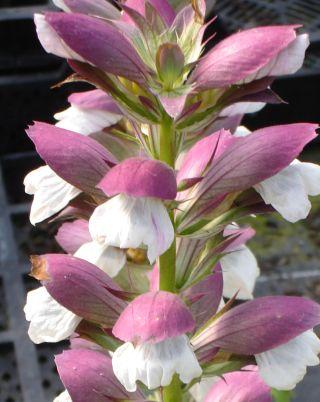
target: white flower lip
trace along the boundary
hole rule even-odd
[[[253,299],[253,292],[256,280],[260,273],[256,258],[249,248],[244,245],[238,249],[228,253],[219,260],[222,268],[223,280],[223,296],[229,298],[233,297],[238,292],[237,298],[242,300]]]
[[[124,251],[120,249],[110,246],[98,243],[98,242],[93,241],[84,244],[78,249],[74,255],[76,257],[81,258],[97,266],[111,277],[115,277],[123,267],[126,262],[126,255]]]
[[[57,127],[76,132],[83,135],[89,135],[100,131],[109,126],[116,124],[122,117],[122,115],[101,110],[83,109],[75,105],[71,105],[70,107],[63,111],[55,114],[54,118],[59,121],[56,124]]]
[[[220,378],[217,376],[214,377],[202,378],[201,381],[195,384],[191,387],[189,391],[192,396],[195,400],[196,402],[200,402],[204,401],[206,396],[212,387]]]
[[[260,194],[266,204],[270,204],[288,221],[294,223],[307,217],[311,209],[311,204],[308,198],[308,195],[314,196],[320,194],[320,166],[310,163],[306,163],[294,160],[290,165],[271,178],[265,180],[254,187],[256,191]]]
[[[315,196],[320,194],[320,166],[312,163],[302,162],[295,159],[290,165],[273,176],[265,180],[254,186],[254,188],[261,196],[266,204],[270,205],[281,214],[283,218],[292,223],[296,222],[307,217],[311,209],[311,204],[307,196]],[[250,131],[245,126],[239,126],[234,135],[238,137],[250,135]]]
[[[81,191],[65,181],[56,174],[49,166],[45,165],[38,168],[28,173],[24,180],[25,190],[26,194],[34,195],[30,213],[30,222],[34,225],[48,218],[62,210],[71,200],[81,193]]]
[[[34,14],[34,20],[39,41],[45,50],[46,52],[55,54],[63,58],[73,59],[84,62],[86,61],[83,58],[75,52],[69,47],[66,44],[59,36],[46,20],[45,15],[39,14]]]
[[[296,384],[302,380],[306,373],[307,366],[314,366],[319,364],[320,362],[318,355],[320,352],[320,340],[312,330],[308,330],[295,338],[286,343],[268,351],[255,355],[259,370],[261,376],[268,385],[279,390],[291,390],[295,388]]]
[[[118,348],[114,353],[112,359],[113,370],[118,379],[129,392],[134,392],[137,388],[136,381],[140,381],[146,385],[149,389],[154,389],[161,386],[167,386],[171,383],[172,378],[175,373],[179,374],[180,380],[187,384],[193,379],[201,376],[202,370],[192,349],[189,341],[186,335],[182,335],[174,338],[170,338],[158,343],[146,343],[135,346],[131,343],[127,342]]]
[[[44,342],[58,342],[71,336],[82,319],[58,303],[48,292],[44,286],[28,292],[26,305],[24,309],[26,320],[30,322],[28,333],[31,340],[36,344]],[[126,262],[126,254],[121,250],[94,242],[88,242],[81,246],[74,255],[87,261],[95,265],[105,272],[111,277],[117,275]]]
[[[54,5],[62,10],[66,12],[69,12],[70,10],[66,5],[63,0],[53,0]]]
[[[72,402],[72,400],[67,390],[65,390],[54,399],[53,402]]]
[[[167,211],[161,200],[153,198],[136,198],[123,194],[119,194],[96,208],[89,221],[89,230],[93,239],[103,244],[121,248],[137,248],[145,244],[148,249],[147,255],[150,263],[153,263],[157,257],[165,252],[170,246],[174,238],[174,230]]]
[[[256,72],[248,76],[243,80],[239,83],[248,83],[254,80],[260,79],[267,76],[277,76],[293,74],[297,72],[302,66],[305,58],[305,53],[310,43],[308,34],[303,34],[297,36],[288,46],[279,53],[262,68]]]
[[[227,107],[221,111],[220,116],[223,117],[233,116],[239,114],[255,113],[259,111],[265,107],[266,103],[260,102],[239,102]]]
[[[26,306],[25,304],[24,311],[26,316],[26,320],[30,322],[28,333],[30,338],[35,344],[39,344],[43,342],[58,342],[67,338],[73,333],[80,322],[81,318],[65,308],[50,296],[45,287],[41,287],[39,288],[28,292]]]

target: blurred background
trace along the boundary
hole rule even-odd
[[[1,113],[0,130],[0,230],[0,402],[50,402],[63,388],[56,374],[53,358],[65,345],[55,344],[32,345],[27,336],[27,326],[22,309],[25,301],[26,292],[38,285],[27,275],[30,269],[28,255],[58,251],[54,238],[55,227],[47,231],[46,225],[31,226],[27,218],[31,200],[24,192],[22,182],[26,173],[42,164],[24,132],[25,126],[35,120],[54,122],[52,115],[68,106],[66,100],[69,93],[85,89],[79,85],[68,85],[58,89],[49,89],[56,83],[64,79],[70,73],[65,62],[44,52],[37,40],[33,22],[33,14],[54,7],[49,0],[0,0],[0,109]],[[304,121],[320,123],[320,108],[318,98],[320,87],[320,0],[207,0],[211,15],[218,15],[218,20],[212,27],[218,32],[215,41],[240,29],[261,25],[280,24],[303,24],[302,30],[310,33],[311,43],[304,68],[294,77],[278,79],[272,87],[288,104],[267,106],[263,111],[245,118],[245,124],[251,129],[276,124]],[[304,295],[320,302],[320,213],[320,198],[314,197],[312,213],[307,220],[291,225],[274,215],[252,220],[251,224],[259,231],[249,245],[258,258],[262,272],[256,291],[257,295],[275,294]],[[303,384],[298,386],[294,401],[319,402],[320,369],[311,369]],[[315,142],[305,152],[301,159],[320,163],[319,143]]]

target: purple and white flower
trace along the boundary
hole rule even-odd
[[[25,191],[26,193],[34,196],[30,213],[30,222],[34,225],[52,216],[64,208],[73,199],[79,195],[81,191],[58,176],[49,166],[45,165],[38,168],[28,173],[24,180]]]
[[[266,204],[270,204],[276,210],[288,221],[293,223],[306,218],[311,210],[311,205],[308,196],[315,196],[320,194],[320,166],[313,163],[304,162],[294,159],[288,166],[276,174],[262,181],[254,186],[255,190],[260,194]],[[249,130],[244,127],[240,127],[235,133],[236,136],[242,136],[251,135]]]
[[[67,338],[73,333],[82,319],[61,305],[51,297],[44,286],[28,292],[27,297],[27,301],[24,309],[26,320],[30,322],[28,333],[29,336],[32,341],[37,344],[45,342],[58,342]]]
[[[99,185],[106,195],[114,197],[96,208],[89,221],[89,228],[92,238],[102,244],[122,248],[137,248],[144,245],[148,248],[148,258],[151,264],[171,246],[174,236],[174,230],[166,208],[162,200],[173,200],[176,195],[176,182],[173,171],[163,163],[143,158],[131,158],[114,167],[104,178]]]
[[[114,125],[122,119],[123,115],[122,113],[110,96],[100,90],[93,90],[80,93],[73,93],[68,99],[70,107],[61,112],[55,114],[54,118],[58,121],[55,126],[85,135],[89,135],[100,131],[107,127]]]
[[[113,335],[126,342],[116,350],[112,357],[113,370],[116,376],[126,389],[131,392],[135,391],[137,387],[136,382],[141,381],[150,389],[155,389],[161,386],[167,386],[171,383],[174,373],[178,374],[181,381],[187,384],[193,379],[201,376],[202,370],[193,351],[188,338],[185,334],[193,329],[195,324],[191,314],[176,295],[161,291],[143,294],[130,303],[120,316],[113,329]]]
[[[271,387],[280,390],[292,390],[302,380],[306,373],[308,366],[315,366],[320,364],[319,356],[320,352],[320,340],[316,334],[310,329],[297,336],[286,343],[262,353],[255,355],[260,374],[264,381]]]

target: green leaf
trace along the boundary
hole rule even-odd
[[[124,85],[122,85],[120,81],[106,75],[104,78],[106,82],[112,89],[110,90],[110,94],[127,112],[131,116],[135,119],[140,120],[146,123],[159,123],[159,116],[152,112],[139,102],[137,100],[137,96],[129,92]]]
[[[159,122],[159,117],[155,112],[153,113],[143,105],[137,101],[137,94],[131,92],[122,84],[120,80],[113,76],[105,73],[105,72],[85,63],[79,62],[72,60],[72,67],[77,73],[76,77],[80,81],[85,81],[90,83],[101,89],[111,95],[121,107],[123,109],[133,118],[146,123],[152,123],[154,124]],[[141,92],[144,89],[140,88]],[[147,95],[152,95],[148,93]]]
[[[197,112],[199,113],[194,113],[185,117],[178,121],[176,128],[178,130],[182,130],[185,132],[190,132],[197,131],[204,128],[210,124],[218,115],[220,111],[215,105],[203,111]]]
[[[207,364],[203,367],[203,375],[206,376],[221,376],[226,373],[240,370],[243,367],[249,364],[251,360],[247,357],[242,357],[236,356],[238,357],[231,357],[231,359],[227,361],[218,363],[214,362]]]
[[[108,334],[102,330],[99,326],[84,320],[82,320],[78,327],[76,331],[81,339],[85,339],[94,343],[95,343],[105,349],[110,351],[114,351],[121,345],[121,341]]]
[[[293,392],[291,391],[282,391],[274,389],[272,389],[272,395],[274,402],[289,402],[292,400],[293,396]]]

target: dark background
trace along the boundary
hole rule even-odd
[[[22,310],[26,292],[37,285],[27,275],[29,270],[28,255],[55,251],[56,245],[52,239],[54,228],[50,230],[48,236],[46,225],[40,224],[37,228],[31,227],[28,220],[29,198],[24,193],[22,183],[25,173],[42,164],[24,132],[25,127],[34,120],[53,122],[53,114],[67,106],[66,96],[74,90],[82,90],[80,86],[64,86],[58,89],[49,89],[68,75],[68,68],[63,60],[45,53],[37,40],[33,22],[33,14],[54,6],[45,0],[0,0],[0,223],[0,402],[49,402],[63,389],[55,373],[53,354],[61,350],[64,344],[45,344],[36,346],[31,343],[26,335],[27,327]],[[214,11],[219,17],[212,29],[219,31],[216,40],[242,28],[261,25],[303,23],[302,31],[310,32],[312,43],[308,52],[305,68],[294,77],[282,78],[276,81],[273,88],[288,104],[269,106],[259,113],[245,117],[245,124],[251,129],[276,124],[304,121],[320,122],[320,108],[318,97],[320,86],[320,0],[217,0]],[[304,295],[320,301],[319,247],[320,243],[320,200],[315,198],[313,212],[306,222],[290,225],[274,215],[250,222],[258,229],[258,236],[250,244],[258,258],[263,273],[257,285],[257,295],[276,293]],[[314,402],[319,401],[320,387],[319,369],[313,369],[302,385],[298,386],[296,401]],[[316,141],[304,154],[302,158],[319,162],[319,145]],[[213,1],[208,0],[209,5],[213,6]]]

